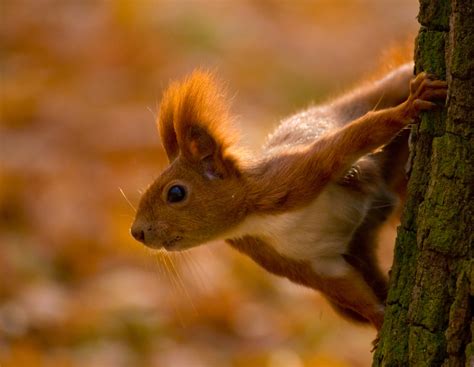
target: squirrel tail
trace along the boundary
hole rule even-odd
[[[381,53],[377,62],[377,67],[371,73],[368,77],[371,80],[375,80],[380,78],[387,74],[391,71],[404,64],[414,61],[414,52],[415,36],[411,35],[406,37],[403,41],[398,41],[390,45]]]

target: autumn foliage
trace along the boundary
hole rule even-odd
[[[210,2],[136,0],[99,1],[11,0],[0,4],[1,77],[0,82],[0,363],[1,367],[24,366],[270,366],[367,366],[371,358],[369,351],[374,332],[339,320],[318,294],[271,276],[222,243],[194,249],[179,256],[154,255],[132,239],[128,232],[139,195],[168,162],[155,127],[156,104],[169,81],[183,76],[198,66],[214,70],[226,81],[233,100],[233,110],[245,132],[242,142],[251,148],[258,147],[279,118],[345,89],[375,68],[381,51],[416,28],[416,1],[392,2],[388,1],[350,2],[284,2],[276,1]]]

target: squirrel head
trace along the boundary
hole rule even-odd
[[[131,232],[136,239],[150,247],[171,250],[182,250],[217,238],[231,228],[245,216],[245,186],[241,171],[240,162],[232,152],[237,136],[231,127],[227,101],[223,90],[210,72],[194,71],[185,81],[172,83],[165,92],[162,99],[157,123],[162,142],[170,164],[150,186],[141,198]]]

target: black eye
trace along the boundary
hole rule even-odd
[[[185,199],[186,195],[186,191],[184,187],[180,185],[174,185],[168,190],[167,197],[167,201],[170,203],[176,203],[181,201]]]

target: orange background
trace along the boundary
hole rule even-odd
[[[376,332],[341,321],[317,293],[270,275],[220,242],[172,256],[154,255],[130,238],[129,228],[134,212],[121,193],[121,189],[134,207],[141,193],[167,163],[155,129],[154,117],[161,92],[170,80],[181,77],[196,67],[213,68],[226,83],[233,96],[233,110],[242,129],[242,144],[256,148],[282,117],[345,90],[377,67],[382,51],[416,33],[417,2],[413,0],[307,1],[247,0],[241,1],[63,0],[2,0],[0,4],[1,57],[0,120],[0,366],[157,366],[189,367],[261,366],[276,367],[329,366],[368,366],[371,359],[370,344]],[[390,262],[392,233],[388,233],[382,261]]]

